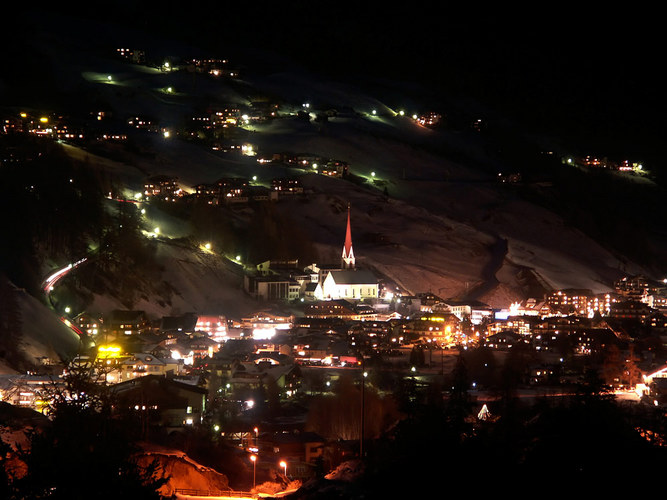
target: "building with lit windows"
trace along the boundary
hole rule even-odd
[[[174,201],[183,194],[182,190],[178,184],[178,178],[164,175],[157,175],[147,179],[144,184],[144,195],[147,197],[155,197],[169,201]]]
[[[192,425],[201,424],[206,407],[207,389],[190,384],[181,382],[159,375],[147,375],[116,384],[110,387],[112,393],[115,397],[116,408],[132,412],[148,427],[161,427],[167,430],[175,430]]]

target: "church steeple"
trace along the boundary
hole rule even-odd
[[[355,259],[352,244],[351,230],[350,217],[350,206],[348,202],[348,207],[347,224],[345,241],[342,252],[342,268],[355,268]]]

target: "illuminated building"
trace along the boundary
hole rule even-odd
[[[443,314],[433,313],[431,314],[425,314],[420,317],[401,321],[401,326],[404,338],[410,338],[419,340],[423,342],[434,342],[443,345],[454,345],[460,341],[460,320],[453,314],[445,313]]]
[[[147,197],[157,197],[166,201],[175,201],[176,198],[182,196],[183,192],[179,186],[177,177],[173,177],[164,175],[157,175],[147,179],[144,184],[144,195]]]
[[[206,407],[206,400],[207,390],[191,384],[179,382],[170,378],[158,375],[148,375],[132,379],[111,386],[111,392],[115,396],[116,408],[123,408],[132,412],[150,427],[164,427],[167,431],[201,423]]]
[[[121,374],[121,378],[115,382],[128,380],[149,375],[159,375],[164,376],[168,374],[175,375],[179,374],[183,367],[183,361],[169,358],[163,359],[157,357],[149,353],[135,353],[121,362],[119,367]],[[107,381],[113,382],[111,379]]]
[[[612,302],[611,294],[595,294],[589,289],[566,289],[553,292],[546,297],[546,305],[553,311],[562,314],[574,314],[591,317],[596,313],[605,316],[609,315]]]
[[[130,61],[137,64],[145,64],[145,51],[137,49],[121,48],[117,48],[116,51],[118,55],[122,58]]]
[[[144,311],[130,310],[113,310],[108,316],[104,318],[104,332],[116,335],[137,335],[146,332],[150,329],[150,323]]]
[[[224,341],[227,337],[228,332],[227,325],[227,319],[223,316],[219,316],[211,315],[209,316],[206,315],[202,316],[198,316],[194,330],[197,331],[203,332],[208,336],[219,342]]]
[[[272,181],[272,189],[277,192],[281,195],[286,195],[301,194],[305,191],[299,179],[281,178],[274,178]]]
[[[358,300],[365,299],[376,299],[378,295],[378,286],[377,279],[370,271],[364,270],[353,270],[333,270],[329,272],[321,287],[322,299],[331,299],[335,300],[340,299]],[[319,292],[315,292],[316,297]]]
[[[431,127],[439,124],[443,116],[435,112],[429,112],[415,118],[416,122],[423,126]]]

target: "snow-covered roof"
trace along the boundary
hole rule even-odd
[[[337,285],[351,285],[355,284],[360,285],[377,285],[378,280],[373,273],[367,270],[333,270],[329,272]]]

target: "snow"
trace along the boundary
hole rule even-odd
[[[255,310],[261,309],[263,305],[248,297],[243,290],[243,278],[239,266],[220,255],[204,253],[200,250],[177,243],[158,242],[157,253],[157,261],[166,268],[160,280],[169,284],[168,288],[174,292],[167,294],[151,294],[148,284],[142,296],[134,305],[133,309],[145,311],[150,318],[158,319],[164,316],[178,315],[189,312],[205,315],[220,315],[239,318]],[[107,313],[114,309],[123,309],[127,308],[121,302],[108,295],[96,295],[88,310],[100,313]]]
[[[194,103],[204,95],[215,96],[219,102],[246,104],[252,95],[265,95],[282,102],[281,112],[298,110],[307,102],[340,112],[325,123],[307,122],[288,117],[249,126],[244,139],[266,154],[287,151],[315,154],[349,162],[352,174],[367,178],[375,171],[376,179],[363,185],[312,174],[281,165],[257,163],[255,158],[215,152],[174,138],[166,139],[159,134],[145,135],[156,156],[150,159],[121,150],[122,161],[107,160],[72,146],[63,146],[71,155],[120,176],[130,190],[141,191],[145,177],[156,174],[176,175],[185,189],[223,177],[258,177],[258,184],[269,185],[273,177],[299,175],[310,194],[305,199],[279,201],[277,208],[286,212],[309,234],[320,255],[320,263],[338,262],[344,237],[345,223],[344,207],[352,205],[352,236],[358,266],[369,268],[409,293],[430,291],[444,297],[473,297],[500,308],[530,293],[517,275],[529,270],[540,284],[557,288],[575,287],[603,291],[620,275],[643,271],[639,265],[620,260],[585,235],[567,226],[556,213],[519,199],[508,186],[494,182],[491,163],[473,135],[423,128],[408,117],[415,109],[405,109],[407,116],[396,116],[398,102],[428,110],[428,94],[414,84],[374,82],[363,90],[354,80],[326,81],[286,65],[281,71],[260,77],[249,74],[229,85],[224,79],[198,78],[195,92],[190,74],[162,72],[116,60],[94,50],[122,45],[123,33],[107,27],[97,30],[90,24],[91,45],[83,51],[74,38],[50,37],[45,29],[32,42],[61,62],[55,66],[63,89],[77,87],[82,76],[89,81],[111,73],[115,82],[91,84],[119,117],[142,113],[157,117],[164,124],[180,123],[192,116]],[[237,317],[263,306],[244,295],[239,269],[223,258],[160,242],[158,255],[166,270],[163,278],[175,292],[169,297],[147,296],[134,305],[155,317],[189,311]],[[24,306],[34,312],[37,327],[30,326],[28,349],[33,356],[42,350],[70,351],[73,339],[51,312],[26,300]],[[172,238],[188,235],[189,225],[151,209],[147,220]],[[102,312],[123,306],[110,297],[97,297],[91,309]],[[172,53],[196,55],[194,48],[170,46]],[[173,84],[177,95],[166,96],[157,90]],[[141,40],[145,46],[160,47],[157,40]],[[137,40],[137,33],[126,33],[124,39]],[[469,165],[487,164],[486,172]]]
[[[53,359],[63,358],[68,359],[74,355],[79,347],[79,337],[61,322],[59,318],[46,306],[23,290],[18,291],[18,301],[21,311],[23,336],[20,346],[30,361],[39,364],[39,358],[47,356]],[[0,364],[0,373],[5,374],[16,373],[11,369],[5,370]]]

